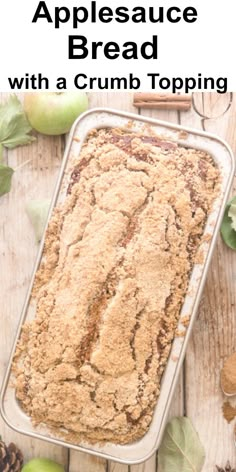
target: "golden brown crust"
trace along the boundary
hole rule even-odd
[[[67,432],[67,439],[75,441],[128,443],[140,438],[148,429],[159,392],[160,380],[167,360],[179,317],[181,307],[188,285],[190,271],[200,242],[208,212],[216,195],[218,172],[210,156],[203,152],[179,147],[175,144],[148,136],[134,135],[111,129],[101,129],[90,134],[75,164],[65,202],[56,209],[47,230],[43,262],[37,274],[33,291],[37,306],[36,319],[24,327],[15,360],[16,394],[24,409],[36,424],[42,422],[58,430],[63,427]]]

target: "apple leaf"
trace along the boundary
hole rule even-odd
[[[11,183],[12,177],[14,173],[14,169],[6,165],[0,163],[0,196],[2,196],[10,191],[11,187]]]
[[[221,234],[224,241],[227,246],[234,250],[236,250],[236,202],[236,196],[235,196],[227,203],[223,219],[221,226]]]
[[[166,427],[163,439],[158,454],[158,472],[201,472],[205,459],[205,452],[198,435],[188,417],[177,417],[172,419]]]
[[[28,122],[20,100],[18,99],[16,95],[12,95],[7,102],[0,105],[0,143],[8,148],[13,148],[17,146],[31,143],[35,138],[29,135],[29,133],[32,129]]]
[[[47,219],[47,217],[50,205],[50,200],[46,199],[42,199],[44,200],[33,200],[27,203],[26,207],[26,211],[31,222],[33,226],[36,238],[37,244],[41,241],[45,227]]]

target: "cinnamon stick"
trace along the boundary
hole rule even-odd
[[[192,96],[188,94],[176,95],[178,94],[168,94],[146,93],[135,93],[133,99],[133,105],[139,108],[158,109],[175,110],[186,111],[191,108]]]

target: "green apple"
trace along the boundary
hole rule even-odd
[[[41,458],[36,458],[31,460],[23,467],[22,472],[65,472],[65,471],[64,467],[63,467],[57,463],[49,459]]]
[[[73,92],[32,92],[25,94],[24,103],[24,108],[30,125],[37,131],[43,134],[50,135],[58,135],[67,133],[75,120],[81,113],[87,110],[88,106],[88,100],[86,92]]]

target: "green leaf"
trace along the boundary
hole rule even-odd
[[[168,425],[167,425],[161,445],[159,449],[158,460],[158,472],[201,472],[205,458],[205,452],[198,435],[192,425],[191,421],[186,417],[177,417],[172,419]]]
[[[42,238],[43,233],[45,228],[48,213],[50,205],[50,200],[46,199],[42,199],[44,200],[33,200],[27,203],[26,207],[26,211],[35,231],[36,241],[39,243]]]
[[[16,95],[12,95],[7,102],[0,105],[0,143],[8,148],[13,148],[17,146],[22,145],[28,144],[36,139],[28,134],[32,129],[28,122],[22,106],[19,100]]]
[[[227,246],[234,250],[236,250],[236,230],[234,229],[235,221],[234,208],[230,208],[235,206],[236,202],[236,196],[235,196],[227,203],[223,219],[221,226],[221,234],[224,241]],[[229,215],[230,212],[232,216]]]
[[[14,173],[14,169],[12,169],[12,168],[2,164],[0,164],[0,196],[1,196],[9,192],[11,188],[11,183],[12,177]]]

